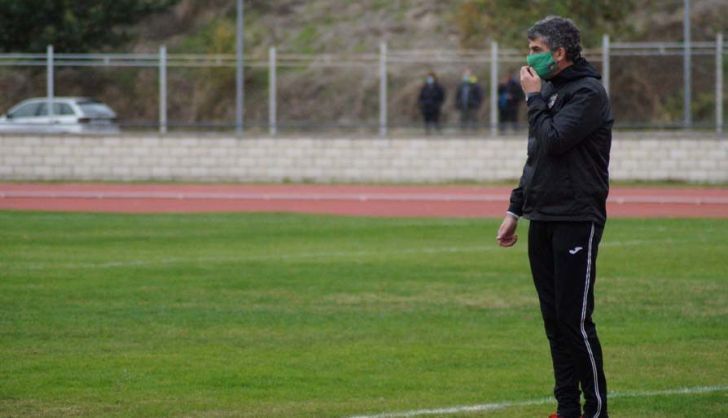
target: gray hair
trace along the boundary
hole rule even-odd
[[[541,37],[551,51],[561,47],[565,50],[567,59],[574,61],[581,57],[580,32],[578,28],[571,19],[555,16],[549,16],[536,22],[528,31],[528,40],[534,40]]]

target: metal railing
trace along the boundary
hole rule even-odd
[[[317,67],[346,68],[367,66],[379,68],[379,134],[385,137],[388,133],[388,79],[389,67],[393,65],[424,64],[431,65],[441,63],[465,65],[489,65],[489,94],[490,111],[488,124],[492,135],[496,135],[498,128],[497,99],[497,88],[500,64],[518,64],[524,61],[523,50],[499,48],[497,42],[492,42],[489,51],[471,50],[390,50],[385,42],[380,45],[379,53],[317,54],[280,53],[273,47],[269,49],[268,56],[246,56],[243,66],[268,69],[268,130],[272,136],[278,133],[277,98],[277,67]],[[47,86],[48,108],[52,113],[55,90],[54,68],[67,67],[114,67],[157,68],[159,80],[159,109],[158,128],[161,133],[167,132],[168,126],[167,110],[168,91],[167,68],[237,68],[236,54],[168,54],[165,46],[161,46],[158,54],[144,53],[129,54],[119,53],[85,54],[55,53],[52,45],[48,47],[46,54],[17,53],[0,54],[0,67],[47,67]],[[592,61],[602,63],[602,78],[606,91],[610,92],[610,62],[612,57],[627,57],[686,56],[715,56],[715,129],[719,134],[724,130],[723,109],[723,57],[728,51],[728,47],[724,44],[722,34],[718,34],[714,42],[693,42],[688,46],[680,42],[621,42],[611,43],[608,35],[603,36],[601,48],[584,49],[583,54]],[[686,83],[685,95],[690,98],[690,83]],[[691,120],[686,118],[685,127],[691,127]],[[689,100],[684,111],[690,115]]]

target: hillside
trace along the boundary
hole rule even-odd
[[[386,39],[391,50],[439,50],[482,49],[485,55],[491,38],[497,40],[505,47],[524,47],[523,34],[532,20],[547,14],[568,12],[582,26],[585,46],[596,48],[603,32],[611,33],[613,41],[680,40],[682,36],[682,0],[555,1],[549,4],[511,0],[470,0],[451,2],[431,0],[377,0],[355,1],[319,0],[285,0],[263,1],[247,0],[246,5],[246,55],[266,58],[269,46],[277,46],[280,53],[377,53],[379,42]],[[375,124],[378,117],[378,75],[376,66],[356,66],[327,68],[301,67],[279,69],[279,123],[302,128],[339,125]],[[164,43],[171,53],[233,53],[235,44],[235,2],[228,0],[181,0],[168,11],[140,21],[133,29],[137,40],[118,51],[155,52]],[[157,75],[155,69],[85,69],[60,69],[57,73],[57,91],[59,95],[92,95],[110,103],[127,123],[154,123],[157,116]],[[616,95],[616,115],[665,123],[680,116],[680,94],[673,87],[681,83],[680,58],[640,59],[630,62],[615,61],[612,66],[613,88],[622,89],[629,96],[643,91],[652,96],[638,99]],[[228,123],[234,119],[234,69],[174,69],[169,70],[169,119],[177,123]],[[431,68],[440,74],[451,100],[463,65],[423,64],[390,66],[390,121],[396,125],[411,125],[420,122],[415,105],[417,91],[426,71]],[[713,40],[717,30],[728,28],[728,3],[720,0],[693,0],[693,40]],[[40,70],[4,68],[0,74],[0,86],[7,94],[2,104],[6,106],[20,98],[44,94],[44,76]],[[246,122],[248,126],[264,126],[267,122],[267,73],[265,68],[246,68]],[[698,59],[696,63],[696,120],[710,116],[710,64]],[[667,66],[675,66],[656,86],[648,72],[659,71]],[[475,66],[474,73],[487,82],[488,66]],[[449,101],[445,106],[445,120],[454,121],[456,116]],[[483,107],[481,120],[487,120],[487,109]],[[673,86],[665,90],[662,83]],[[501,71],[512,71],[512,65]]]

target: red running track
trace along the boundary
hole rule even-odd
[[[12,210],[137,213],[242,212],[289,212],[369,216],[416,217],[502,217],[506,208],[510,191],[508,187],[456,186],[376,186],[354,185],[231,185],[145,184],[62,184],[0,183],[0,209]],[[638,187],[613,187],[608,202],[609,217],[689,217],[728,218],[728,188]]]

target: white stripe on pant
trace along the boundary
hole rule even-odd
[[[584,341],[586,347],[589,354],[594,380],[594,390],[597,400],[597,410],[593,418],[598,418],[601,412],[602,404],[602,400],[599,391],[598,378],[596,364],[584,325],[586,315],[588,299],[588,295],[591,279],[591,271],[592,249],[594,233],[595,229],[594,224],[592,222],[590,235],[589,239],[587,260],[586,277],[581,318],[580,328]]]

